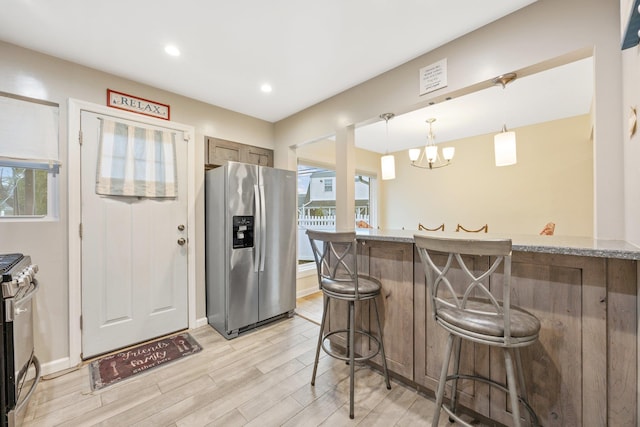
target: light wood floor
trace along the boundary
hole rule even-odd
[[[323,305],[323,299],[322,292],[319,291],[312,294],[297,299],[295,313],[301,317],[320,325],[322,319]]]
[[[382,375],[364,366],[357,366],[356,379],[355,421],[348,418],[349,398],[348,366],[322,353],[315,388],[310,383],[319,326],[296,314],[291,318],[272,323],[232,340],[226,340],[208,325],[190,332],[204,349],[199,353],[97,391],[91,391],[87,366],[56,378],[42,381],[27,406],[25,426],[261,426],[417,426],[430,425],[435,403],[413,390],[392,380],[392,390],[386,389]],[[447,426],[447,417],[443,414],[440,425]],[[302,311],[305,301],[300,304]]]

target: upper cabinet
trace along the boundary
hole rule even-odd
[[[228,161],[234,161],[265,166],[273,167],[274,161],[274,150],[244,144],[232,141],[210,137],[205,137],[206,156],[205,161],[205,168],[211,168],[222,165]]]

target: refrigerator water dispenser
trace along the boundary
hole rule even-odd
[[[233,216],[233,228],[232,232],[233,240],[233,249],[246,248],[254,247],[254,216]]]

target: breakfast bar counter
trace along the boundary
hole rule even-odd
[[[510,237],[513,243],[512,272],[512,301],[538,317],[542,325],[538,343],[522,350],[529,401],[544,426],[592,425],[597,426],[637,425],[638,344],[637,335],[638,303],[638,264],[640,248],[625,242],[554,236],[507,236],[495,234],[457,233],[437,232],[439,236],[478,239]],[[413,244],[413,235],[421,232],[404,230],[387,231],[369,229],[357,230],[359,271],[382,280],[383,290],[380,303],[387,363],[395,376],[429,394],[436,390],[446,338],[445,332],[436,326],[431,316],[426,284],[421,263]],[[462,381],[461,404],[470,410],[506,425],[511,425],[511,415],[503,392],[489,389],[487,385]],[[503,383],[505,376],[501,353],[468,343],[463,349],[462,372],[478,373]],[[359,320],[367,328],[373,318],[365,307]],[[369,343],[359,342],[360,351],[367,351]],[[334,328],[341,320],[334,318]],[[477,262],[489,262],[479,257]]]
[[[640,260],[640,248],[627,242],[618,240],[605,240],[582,237],[525,235],[509,235],[493,233],[486,234],[482,233],[473,233],[441,232],[425,232],[405,230],[391,230],[357,229],[357,238],[363,240],[412,243],[414,234],[448,237],[484,239],[501,238],[512,238],[513,251],[547,253],[605,258],[612,258],[636,260]]]

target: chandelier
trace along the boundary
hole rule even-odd
[[[455,147],[446,147],[442,149],[442,160],[438,153],[438,149],[434,141],[435,137],[432,130],[432,124],[437,120],[434,118],[430,118],[425,121],[429,124],[429,131],[427,137],[427,142],[423,150],[419,148],[414,148],[409,150],[409,156],[412,166],[424,169],[435,169],[444,167],[450,165],[455,153]]]

